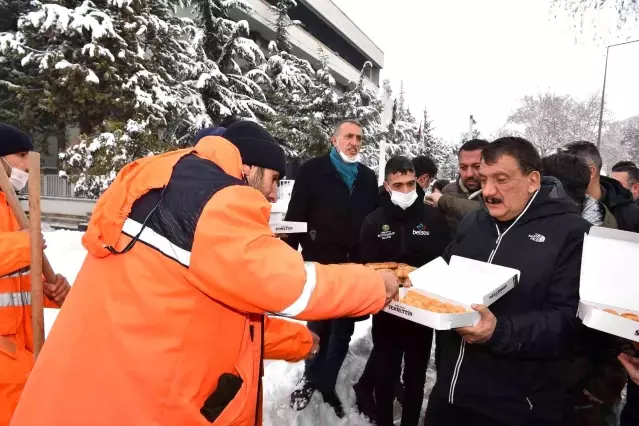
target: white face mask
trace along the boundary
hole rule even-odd
[[[361,158],[361,154],[358,153],[355,157],[350,157],[345,154],[338,148],[337,149],[337,150],[340,156],[344,162],[352,164],[360,162]]]
[[[391,202],[405,211],[408,207],[412,206],[418,197],[416,190],[406,193],[395,191],[390,191],[391,197]]]
[[[28,173],[19,169],[15,167],[11,167],[7,161],[3,158],[2,158],[5,163],[11,168],[11,174],[9,178],[10,181],[16,190],[19,191],[23,189],[27,184],[29,177]]]

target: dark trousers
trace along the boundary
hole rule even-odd
[[[343,318],[332,320],[308,322],[307,326],[310,330],[318,335],[320,339],[320,350],[316,357],[310,360],[306,361],[306,367],[305,376],[314,385],[317,390],[324,392],[334,391],[338,375],[343,362],[348,352],[350,340],[354,330],[354,321],[350,318]]]
[[[629,379],[627,387],[626,404],[623,409],[621,415],[621,426],[635,426],[639,425],[639,386],[630,380]]]
[[[453,405],[434,396],[432,396],[429,400],[424,421],[424,426],[451,426],[455,425],[466,426],[506,426],[506,425],[476,412],[465,408]]]
[[[370,389],[374,389],[376,377],[376,370],[379,364],[379,357],[378,352],[375,348],[375,346],[373,346],[363,372],[358,382],[358,384]],[[406,369],[404,369],[403,374],[401,379],[401,383],[406,383],[407,378],[406,375]],[[395,382],[399,385],[400,383]]]
[[[432,342],[432,329],[420,325],[385,313],[381,313],[374,316],[373,321],[373,339],[375,355],[375,381],[374,392],[376,404],[376,426],[393,426],[393,405],[395,397],[395,384],[401,376],[402,356],[404,357],[404,384],[405,388],[401,426],[418,426],[423,400],[427,366],[429,361]]]

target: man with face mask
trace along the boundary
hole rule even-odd
[[[360,124],[352,120],[346,120],[337,126],[331,139],[332,147],[330,154],[312,159],[302,165],[296,178],[285,220],[307,222],[309,231],[305,234],[290,234],[286,241],[294,248],[302,247],[302,255],[306,261],[316,261],[322,263],[356,263],[360,261],[359,238],[362,222],[376,207],[378,198],[375,173],[360,162],[363,134]],[[343,407],[335,392],[335,385],[339,371],[348,351],[350,339],[354,330],[354,320],[349,318],[340,318],[333,320],[309,323],[309,328],[318,334],[322,343],[318,357],[307,362],[305,374],[291,397],[291,407],[300,411],[307,406],[315,390],[320,390],[324,401],[333,407],[338,416],[343,416]]]
[[[444,187],[440,193],[435,192],[426,196],[425,201],[431,205],[436,206],[445,214],[452,236],[456,231],[460,222],[466,214],[479,208],[479,200],[477,192],[481,189],[478,173],[479,169],[482,149],[488,145],[488,141],[481,139],[474,139],[464,143],[458,151],[459,169],[459,176],[458,180]]]
[[[527,140],[515,137],[497,139],[483,150],[479,171],[484,207],[465,216],[454,240],[444,253],[446,261],[455,255],[517,269],[520,273],[519,281],[515,287],[488,308],[480,305],[472,306],[481,316],[477,325],[437,333],[437,381],[431,395],[425,418],[425,426],[467,425],[503,426],[561,425],[567,386],[565,374],[578,324],[576,315],[579,299],[579,284],[583,239],[590,226],[574,203],[569,201],[555,178],[542,180],[540,157],[534,146]]]
[[[368,216],[363,223],[361,233],[361,261],[366,262],[393,262],[404,263],[414,267],[420,267],[441,255],[449,241],[446,219],[439,210],[423,203],[418,197],[415,167],[407,157],[393,157],[386,163],[384,187],[390,196],[383,201],[383,205]],[[374,316],[372,333],[374,346],[361,379],[355,387],[357,404],[360,411],[375,421],[377,426],[393,426],[393,401],[395,397],[395,383],[399,380],[403,354],[404,360],[404,387],[403,410],[401,426],[417,426],[422,406],[427,365],[430,357],[433,329],[382,312]]]
[[[0,189],[0,425],[8,425],[32,367],[34,356],[30,298],[31,283],[29,274],[30,252],[30,241],[29,232],[20,230],[4,193]],[[28,179],[28,152],[33,150],[31,139],[21,131],[9,125],[0,124],[0,173],[6,173],[15,189],[20,190],[26,186]],[[45,307],[53,308],[58,307],[63,303],[70,288],[66,279],[59,274],[55,283],[44,283],[45,299]]]

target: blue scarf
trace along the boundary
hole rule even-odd
[[[345,183],[351,192],[357,176],[358,170],[358,163],[347,163],[340,157],[339,153],[335,147],[333,147],[330,153],[330,159],[333,164],[337,170],[342,179]]]

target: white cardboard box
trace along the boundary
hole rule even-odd
[[[300,222],[282,221],[280,222],[273,222],[269,224],[273,233],[278,234],[307,233],[307,222]]]
[[[581,265],[579,317],[586,326],[631,340],[639,342],[639,322],[603,311],[603,309],[611,309],[619,313],[631,313],[639,315],[639,287],[634,269],[639,255],[639,234],[600,227],[592,227],[585,237]]]
[[[411,321],[439,330],[443,330],[474,325],[479,321],[480,315],[471,308],[471,304],[482,304],[489,306],[509,291],[517,284],[520,272],[514,269],[453,255],[448,265],[441,256],[409,274],[413,289],[400,289],[400,297],[404,297],[407,291],[415,291],[429,297],[466,308],[470,312],[458,314],[447,314],[437,313],[418,308],[398,302],[391,302],[384,311]]]

